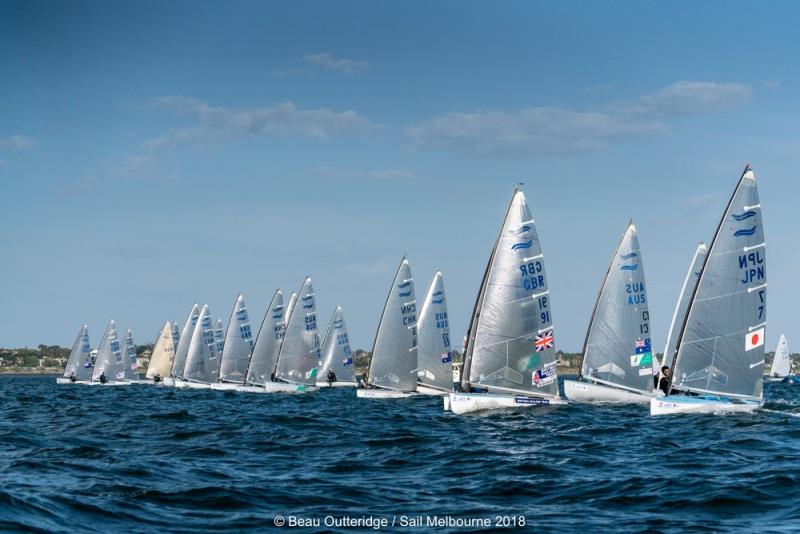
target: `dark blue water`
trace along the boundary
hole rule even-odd
[[[800,386],[767,384],[767,410],[753,415],[650,417],[645,407],[573,406],[459,417],[442,411],[440,398],[424,397],[391,401],[357,400],[353,389],[332,389],[306,395],[262,395],[138,386],[119,388],[57,386],[53,377],[0,377],[0,530],[35,529],[50,531],[272,530],[276,515],[314,519],[373,516],[397,523],[402,515],[466,518],[524,517],[525,529],[598,529],[620,531],[797,531],[800,524]],[[411,529],[417,532],[470,530],[454,527]]]

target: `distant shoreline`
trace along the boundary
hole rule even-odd
[[[60,370],[52,368],[33,368],[11,367],[6,368],[0,368],[0,375],[31,375],[54,376],[58,376],[63,374],[63,370]]]

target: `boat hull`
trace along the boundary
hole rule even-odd
[[[565,405],[566,401],[557,397],[531,397],[500,394],[478,393],[450,393],[449,397],[450,411],[456,414],[462,414],[512,408],[530,408],[554,405]]]
[[[264,386],[238,385],[234,388],[236,392],[255,393],[282,393],[299,394],[317,391],[319,387],[313,386],[292,384],[280,382],[267,382]]]
[[[449,394],[449,392],[444,390],[439,389],[426,386],[421,384],[417,384],[417,392],[424,395],[436,396],[440,396],[447,397]]]
[[[655,397],[650,400],[650,415],[661,415],[695,413],[744,413],[751,412],[761,407],[763,403],[755,401],[733,399],[726,397],[713,397],[709,396],[697,397],[681,395],[669,395],[671,396]]]
[[[404,398],[414,396],[418,394],[417,392],[408,392],[379,388],[359,388],[357,391],[357,398],[380,399],[389,399]]]
[[[57,384],[67,384],[86,385],[90,384],[90,382],[85,380],[77,380],[73,382],[69,378],[59,377],[58,377],[56,381]]]
[[[108,381],[108,382],[102,383],[98,381],[94,381],[90,382],[85,382],[84,385],[97,386],[107,386],[105,387],[114,386],[128,386],[131,384],[127,382]]]
[[[625,390],[588,382],[569,380],[564,380],[564,387],[565,396],[571,401],[589,403],[636,403],[645,404],[651,401],[651,395],[639,394]]]
[[[226,391],[234,391],[243,384],[238,384],[226,382],[220,382],[216,383],[210,385],[210,389]]]
[[[211,389],[212,384],[206,383],[195,382],[178,379],[176,379],[174,387],[181,389],[187,388],[190,389]]]
[[[319,388],[338,387],[355,387],[358,385],[354,382],[342,381],[336,381],[330,384],[327,382],[317,382],[315,386]]]

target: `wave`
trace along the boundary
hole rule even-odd
[[[513,244],[511,248],[513,250],[518,250],[531,248],[532,244],[532,240],[528,240],[530,241]]]
[[[752,228],[739,230],[735,232],[734,231],[734,236],[738,237],[745,236],[752,236],[755,232],[757,228],[757,226],[753,226]]]

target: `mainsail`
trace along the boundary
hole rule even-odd
[[[317,331],[315,298],[311,278],[306,277],[296,299],[296,303],[290,313],[281,347],[277,366],[276,377],[281,380],[295,384],[316,385],[319,355],[319,344]]]
[[[741,177],[718,226],[689,305],[677,344],[678,348],[671,386],[677,390],[701,393],[719,394],[757,400],[762,399],[767,281],[765,247],[761,207],[754,174],[748,165]]]
[[[157,375],[165,378],[169,374],[174,356],[175,340],[174,335],[173,324],[168,321],[163,326],[155,342],[146,374],[146,378],[151,380]]]
[[[172,375],[178,377],[184,376],[185,366],[191,340],[194,331],[199,317],[200,308],[194,303],[185,322],[176,347],[172,371]]]
[[[442,272],[437,271],[430,284],[421,307],[417,322],[418,330],[418,363],[417,376],[420,384],[447,391],[452,390],[453,383],[452,360],[447,304]]]
[[[332,369],[338,381],[355,382],[355,374],[354,363],[346,325],[341,306],[337,306],[324,334],[321,352],[321,364],[318,381],[326,381],[328,373]]]
[[[770,377],[785,377],[791,374],[791,358],[787,342],[785,336],[781,334],[775,353],[770,371]]]
[[[663,360],[662,365],[671,367],[676,353],[677,341],[690,300],[699,279],[701,269],[707,253],[707,246],[701,242],[697,247],[682,287],[681,293],[677,302],[672,319],[663,355]]]
[[[558,396],[558,388],[550,298],[542,251],[534,220],[523,191],[516,188],[487,266],[470,323],[464,369],[462,373],[462,389],[469,391],[474,386],[493,392],[501,392],[540,396]]]
[[[92,375],[92,381],[99,381],[101,375],[105,375],[106,379],[110,381],[122,380],[124,377],[124,370],[122,364],[122,356],[120,342],[117,336],[117,332],[115,322],[111,320],[106,329],[99,345],[94,368]]]
[[[249,364],[254,342],[247,308],[243,296],[240,292],[235,300],[234,307],[226,331],[221,360],[220,381],[239,383],[244,383]]]
[[[131,330],[127,329],[123,338],[122,347],[122,366],[125,380],[129,380],[138,378],[138,367],[136,359],[136,349]]]
[[[409,261],[404,257],[401,261],[391,285],[385,304],[374,341],[369,372],[369,385],[401,391],[415,391],[417,383],[417,337],[415,288]]]
[[[225,335],[223,328],[223,323],[219,316],[214,324],[214,338],[215,348],[217,355],[221,355],[224,349]]]
[[[277,360],[278,352],[284,329],[284,307],[282,293],[279,288],[275,293],[268,307],[257,336],[246,376],[246,383],[261,385],[267,381],[274,370]]]
[[[176,350],[179,342],[180,336],[179,326],[177,322],[172,322],[171,324],[172,332],[173,348]],[[172,359],[174,361],[174,355]],[[172,366],[172,360],[171,363]]]
[[[581,378],[599,383],[648,393],[652,390],[653,362],[643,260],[639,245],[636,227],[631,220],[626,228],[615,251],[604,279],[591,318],[583,350],[583,360],[580,373]]]
[[[203,305],[197,325],[192,333],[183,378],[191,381],[209,383],[217,382],[219,371],[219,360],[214,337],[214,331],[208,305]]]
[[[68,378],[74,373],[76,380],[90,380],[92,375],[91,349],[88,331],[88,327],[85,323],[79,331],[71,350],[69,358],[67,362],[63,376]]]

